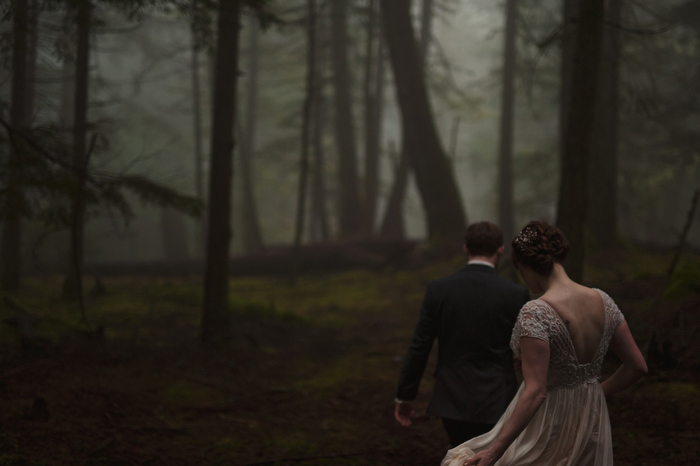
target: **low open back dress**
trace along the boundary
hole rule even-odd
[[[550,357],[547,380],[547,393],[544,401],[530,422],[494,466],[613,466],[611,431],[606,401],[599,382],[603,360],[615,331],[623,321],[624,317],[612,299],[603,291],[597,290],[602,296],[605,309],[605,323],[603,335],[591,363],[580,364],[567,328],[559,314],[543,300],[531,300],[521,309],[512,334],[510,345],[516,357],[521,358],[520,341],[522,337],[536,338],[546,342],[550,347]],[[511,415],[524,389],[524,382],[506,411],[491,431],[449,450],[440,466],[460,466],[478,452],[489,448],[494,444]]]

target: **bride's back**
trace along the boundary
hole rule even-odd
[[[605,330],[605,305],[599,292],[572,282],[568,287],[548,290],[540,299],[548,304],[559,316],[567,327],[579,364],[586,364],[592,361],[598,349]]]

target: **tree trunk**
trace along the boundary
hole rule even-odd
[[[432,242],[451,244],[463,235],[466,227],[466,220],[459,191],[452,171],[438,137],[428,98],[424,76],[417,44],[413,34],[408,2],[397,2],[390,0],[381,0],[383,24],[390,53],[396,83],[397,95],[401,110],[404,142],[403,146],[410,160],[427,217],[429,238]]]
[[[433,4],[435,0],[423,0],[422,4],[421,19],[420,49],[421,63],[422,67],[425,71],[427,63],[427,59],[429,55],[429,50],[431,41],[432,31]]]
[[[363,233],[366,238],[371,238],[374,234],[379,181],[379,160],[381,143],[382,115],[384,92],[384,79],[385,61],[381,31],[378,27],[377,14],[377,5],[374,0],[370,0],[368,17],[367,44],[365,69],[365,184],[363,218]]]
[[[31,0],[29,8],[28,27],[28,43],[26,70],[27,81],[26,98],[26,124],[29,128],[32,126],[34,114],[36,75],[36,68],[38,45],[38,23],[40,12],[40,7],[39,0]]]
[[[301,245],[304,227],[306,200],[307,198],[306,193],[309,165],[309,157],[310,135],[312,108],[314,100],[316,69],[315,71],[316,49],[316,4],[315,0],[307,0],[308,19],[307,24],[307,66],[306,93],[302,110],[301,153],[296,222],[295,226],[294,247],[298,251]]]
[[[90,0],[80,0],[77,5],[76,17],[77,33],[77,44],[75,80],[73,130],[73,162],[75,173],[80,174],[83,170],[87,170],[86,159],[87,152],[86,147],[87,123],[89,71],[90,26],[92,5]],[[83,261],[84,237],[84,206],[76,202],[72,214],[73,218],[72,225],[73,230],[70,251],[68,271],[63,286],[63,297],[70,299],[81,298],[82,294],[81,272]],[[78,190],[82,189],[78,185]]]
[[[563,0],[562,22],[563,21],[562,29],[560,75],[559,130],[559,149],[560,163],[564,157],[565,149],[566,127],[568,123],[569,110],[572,91],[573,68],[574,62],[574,55],[576,44],[579,18],[580,0]]]
[[[19,146],[21,142],[11,137],[6,200],[7,206],[7,215],[3,224],[2,241],[2,290],[8,292],[18,292],[21,285],[21,213],[23,201],[22,184],[22,154]],[[26,0],[16,0],[13,21],[12,89],[10,115],[10,122],[14,129],[23,130],[26,125],[26,100],[27,95],[26,80],[27,56],[27,36],[28,16]]]
[[[506,0],[505,23],[506,21],[503,69],[502,107],[500,127],[499,150],[499,202],[498,206],[500,227],[503,233],[507,248],[514,233],[513,180],[512,173],[513,143],[514,123],[515,91],[514,87],[516,59],[517,9],[516,0]]]
[[[406,151],[402,148],[400,155],[401,159],[395,168],[395,176],[380,230],[380,237],[386,239],[395,239],[402,240],[406,237],[403,205],[406,195],[406,190],[408,186],[408,180],[410,173],[410,162],[406,159],[408,155]],[[421,61],[421,66],[424,71],[426,70],[432,26],[432,0],[423,0],[421,16],[421,39],[420,43]]]
[[[171,208],[161,208],[161,234],[163,245],[163,252],[166,261],[181,261],[189,259],[189,253],[187,229],[187,224],[182,214]]]
[[[360,232],[361,205],[360,207],[356,141],[352,111],[351,79],[348,60],[348,54],[349,42],[347,28],[348,0],[334,0],[330,2],[331,8],[333,64],[333,77],[335,92],[335,127],[337,148],[339,156],[339,202],[340,236],[345,239],[356,239]]]
[[[201,100],[200,71],[199,52],[198,45],[195,42],[192,49],[192,81],[193,103],[194,168],[195,184],[196,197],[204,202],[203,156],[202,143]],[[205,224],[205,216],[197,221],[196,236],[196,249],[195,254],[200,257],[203,249]]]
[[[380,239],[387,240],[403,240],[406,238],[405,233],[405,227],[403,215],[403,207],[408,180],[409,170],[409,162],[408,157],[403,149],[398,157],[398,162],[395,167],[394,182],[389,196],[385,213],[379,235]]]
[[[316,22],[318,26],[318,32],[316,41],[316,75],[314,79],[316,89],[313,107],[313,152],[314,156],[313,163],[313,181],[311,207],[310,233],[312,242],[327,242],[330,236],[327,212],[325,176],[325,152],[324,141],[326,114],[326,100],[324,94],[326,79],[324,71],[326,62],[326,41],[327,35],[326,18],[318,17]]]
[[[204,285],[204,296],[201,326],[201,338],[204,343],[211,343],[228,337],[230,330],[230,318],[228,306],[228,269],[231,232],[230,222],[231,216],[231,196],[233,167],[234,131],[240,26],[240,0],[222,0],[219,4],[214,85],[213,98],[209,193],[209,204]]]
[[[246,252],[251,253],[260,252],[263,248],[263,244],[254,192],[252,169],[252,161],[255,149],[256,124],[257,116],[258,72],[259,72],[258,59],[259,48],[258,44],[259,26],[256,17],[251,17],[250,24],[249,67],[247,79],[247,108],[245,136],[241,141],[241,170],[244,243]]]
[[[564,156],[562,162],[557,224],[569,240],[571,251],[565,267],[573,280],[580,282],[582,278],[585,253],[584,234],[588,201],[588,175],[596,106],[596,95],[598,84],[598,74],[601,52],[602,33],[605,7],[605,0],[593,0],[582,3],[574,62],[571,101],[566,132]]]
[[[591,164],[589,192],[588,226],[598,248],[610,248],[618,245],[617,212],[617,161],[618,127],[619,73],[620,35],[618,28],[608,26],[604,29],[602,56],[600,65],[595,129],[592,143]],[[613,24],[620,24],[622,4],[622,0],[608,0],[607,20]]]

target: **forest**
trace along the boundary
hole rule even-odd
[[[137,0],[1,0],[0,31],[0,465],[438,465],[449,446],[439,419],[426,415],[438,353],[434,347],[419,394],[414,425],[404,428],[395,421],[393,398],[401,365],[428,282],[459,270],[466,263],[462,248],[467,225],[484,219],[499,224],[507,250],[497,269],[501,276],[524,285],[510,259],[510,241],[532,219],[558,225],[572,246],[565,267],[574,281],[604,290],[618,303],[649,366],[648,377],[608,401],[616,465],[700,465],[700,0]],[[612,373],[620,360],[607,356],[603,375]]]

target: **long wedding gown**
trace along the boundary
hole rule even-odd
[[[603,291],[597,290],[602,296],[605,306],[605,325],[604,332],[595,355],[590,363],[579,364],[570,335],[562,319],[554,309],[542,300],[529,301],[521,310],[514,328],[510,345],[516,357],[520,358],[520,337],[533,337],[548,342],[550,349],[546,398],[530,422],[494,466],[612,466],[613,462],[611,431],[606,401],[599,382],[602,363],[614,333],[624,318],[614,301]],[[460,466],[478,452],[490,448],[495,442],[512,413],[524,389],[524,383],[520,388],[504,414],[491,431],[449,450],[440,466]]]

